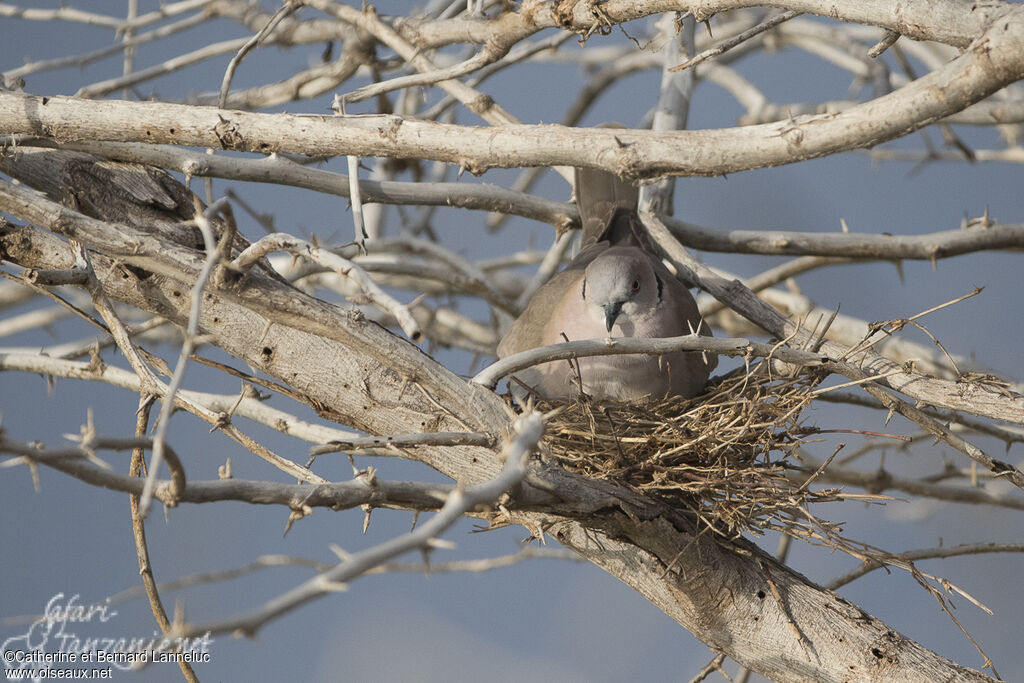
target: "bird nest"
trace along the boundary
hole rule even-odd
[[[742,369],[714,380],[704,395],[688,400],[676,398],[649,405],[591,401],[586,397],[568,404],[538,402],[538,408],[549,412],[542,452],[567,469],[589,477],[612,481],[695,513],[711,531],[727,536],[773,529],[809,540],[816,539],[834,547],[846,546],[835,525],[818,519],[807,509],[810,503],[881,497],[845,494],[835,489],[812,490],[809,485],[815,474],[796,474],[795,450],[807,437],[820,431],[802,426],[802,413],[812,400],[812,388],[821,378],[812,372],[786,377],[773,372],[770,361],[763,361],[746,370]]]

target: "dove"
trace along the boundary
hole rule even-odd
[[[568,341],[613,337],[650,338],[681,336],[692,333],[711,336],[710,328],[703,322],[691,293],[644,245],[649,241],[637,214],[638,189],[610,172],[591,169],[575,169],[575,191],[583,228],[580,254],[539,289],[499,343],[497,355],[501,358],[537,347]],[[675,396],[690,398],[701,393],[718,358],[696,352],[674,352],[660,355],[638,354],[611,355],[547,362],[515,373],[512,384],[522,383],[538,396],[551,400],[574,398],[582,385],[583,391],[596,400],[652,401]]]

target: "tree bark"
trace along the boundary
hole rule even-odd
[[[894,92],[838,113],[797,116],[785,121],[728,129],[675,132],[588,130],[548,125],[507,125],[484,128],[442,124],[387,115],[343,116],[299,116],[287,114],[261,114],[173,104],[83,100],[65,97],[40,97],[0,90],[0,129],[7,133],[41,136],[64,142],[88,140],[176,144],[266,154],[277,152],[329,157],[344,155],[445,160],[478,174],[493,167],[566,166],[601,168],[634,180],[671,175],[709,176],[796,162],[853,149],[866,148],[912,132],[970,106],[1024,76],[1024,7],[1000,3],[997,11],[982,14],[989,21],[959,57]],[[907,3],[916,10],[929,3]]]
[[[728,542],[703,532],[689,515],[606,482],[585,479],[537,461],[531,481],[512,494],[511,521],[546,530],[565,545],[630,585],[705,643],[751,669],[779,681],[879,681],[992,680],[921,647],[831,591],[823,589],[743,540]],[[373,434],[471,430],[501,436],[508,428],[513,414],[496,394],[460,379],[410,343],[365,319],[360,312],[321,302],[254,268],[240,279],[225,278],[205,291],[200,326],[212,343],[299,391],[321,414]],[[191,248],[193,236],[186,232],[178,245],[165,228],[149,233],[127,224],[128,218],[93,219],[8,183],[0,184],[0,209],[42,227],[0,224],[0,258],[31,269],[67,269],[75,262],[65,239],[74,239],[93,251],[92,263],[107,296],[184,325],[189,314],[189,290],[201,266],[201,255]],[[426,464],[457,481],[470,484],[491,478],[502,468],[492,449],[475,446],[422,446],[415,453]],[[54,171],[40,178],[61,179],[61,155],[53,155]],[[16,173],[16,159],[6,167]]]

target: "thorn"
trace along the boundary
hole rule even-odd
[[[847,223],[845,219],[841,217],[840,220],[841,228],[843,233],[849,233],[850,231]]]
[[[419,515],[420,515],[420,511],[416,510],[418,511],[414,511],[412,521],[411,527],[410,531],[411,531],[415,530]]]
[[[184,604],[180,599],[175,601],[175,607],[173,613],[173,618],[172,622],[173,630],[177,631],[184,630],[185,622],[185,611]]]
[[[528,525],[524,527],[531,533],[531,538],[537,540],[539,545],[546,545],[546,541],[544,535],[544,528],[541,523],[537,522],[530,526]]]
[[[212,433],[215,431],[222,429],[231,423],[230,415],[225,412],[219,412],[215,414],[215,418],[213,424],[208,433]]]
[[[90,357],[88,368],[89,372],[100,372],[106,367],[101,357],[99,344],[96,343],[91,346],[89,351]],[[156,397],[151,397],[150,401],[154,400]],[[142,406],[138,409],[142,411]]]
[[[362,531],[364,535],[367,531],[368,527],[370,523],[372,508],[369,504],[365,504],[361,506],[364,512],[364,517]]]
[[[301,520],[302,518],[313,513],[313,509],[309,505],[304,505],[300,508],[291,509],[283,536],[287,535],[295,521]]]
[[[94,412],[92,407],[89,407],[87,411],[87,425],[88,431],[82,435],[87,438],[83,443],[83,445],[90,444],[96,439],[96,432],[94,420]]]
[[[453,542],[445,539],[435,538],[430,538],[425,542],[431,549],[437,549],[454,550],[457,545]]]
[[[343,562],[349,561],[351,559],[352,555],[336,544],[332,543],[327,547]]]

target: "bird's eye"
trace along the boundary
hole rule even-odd
[[[640,283],[638,279],[637,279],[633,281],[632,286],[632,291],[635,293],[639,291],[640,287]]]

